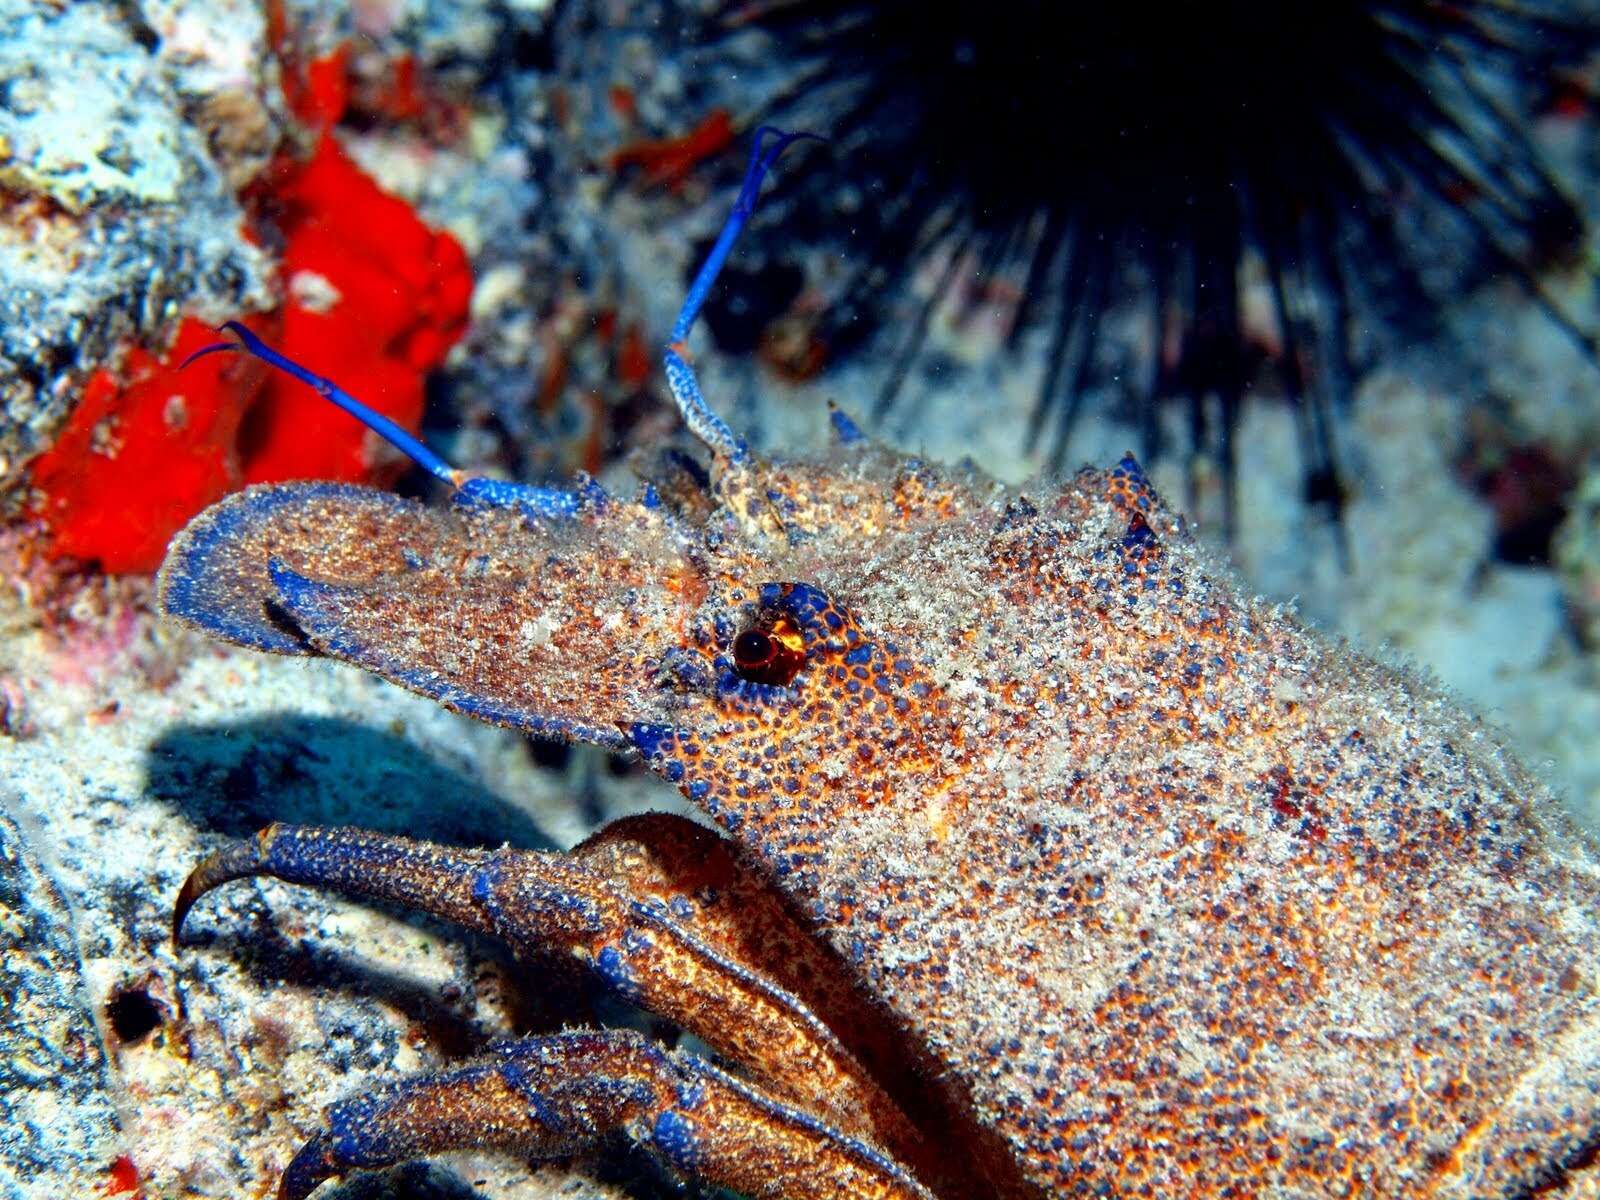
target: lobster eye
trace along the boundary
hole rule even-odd
[[[737,674],[746,681],[786,688],[793,681],[805,664],[804,641],[799,629],[790,618],[781,616],[739,634],[733,645],[733,658]]]
[[[734,645],[735,658],[741,669],[751,670],[760,668],[768,664],[777,652],[777,645],[768,633],[760,630],[749,630],[740,635]]]

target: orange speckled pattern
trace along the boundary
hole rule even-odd
[[[1001,494],[958,478],[928,479],[865,541],[826,516],[852,510],[849,474],[819,481],[802,513],[816,526],[771,573],[811,581],[807,672],[787,694],[709,696],[650,755],[805,900],[839,949],[957,1076],[982,1114],[1005,1131],[1034,1181],[1053,1195],[1247,1195],[1518,1196],[1588,1149],[1599,1124],[1594,857],[1555,804],[1480,728],[1425,685],[1314,638],[1279,611],[1244,597],[1159,508],[1129,459],[1110,473],[1084,472],[1062,496]]]
[[[803,913],[961,1106],[1001,1139],[992,1192],[1006,1196],[1503,1198],[1587,1187],[1600,1124],[1600,1020],[1596,850],[1489,732],[1430,685],[1307,632],[1288,612],[1249,597],[1155,497],[1132,459],[1054,487],[1017,489],[851,445],[821,463],[715,463],[709,504],[591,499],[570,519],[434,511],[392,499],[316,501],[314,515],[251,516],[249,493],[208,512],[176,544],[163,582],[171,609],[218,538],[249,561],[200,599],[234,613],[267,604],[301,650],[342,656],[477,716],[640,749],[650,767],[679,786]],[[802,633],[806,660],[786,687],[740,677],[732,646],[741,633],[782,627]]]

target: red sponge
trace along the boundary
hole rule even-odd
[[[311,162],[292,172],[273,193],[282,208],[281,227],[285,235],[284,276],[289,299],[284,308],[278,346],[288,356],[322,375],[414,432],[421,419],[425,374],[439,364],[465,328],[473,278],[464,252],[454,238],[423,225],[406,203],[380,190],[325,133]],[[367,480],[388,457],[360,425],[294,380],[274,374],[247,423],[242,449],[244,480],[249,483],[298,478]]]
[[[50,554],[97,561],[108,572],[144,572],[158,567],[168,540],[192,515],[242,483],[318,478],[358,481],[377,478],[388,459],[358,423],[300,385],[241,357],[213,355],[178,373],[176,364],[217,335],[189,319],[164,360],[135,348],[119,375],[96,373],[55,445],[33,464],[34,510],[46,522]],[[438,365],[465,329],[472,279],[465,253],[453,237],[425,226],[405,202],[381,190],[325,132],[309,162],[280,162],[270,178],[267,204],[275,214],[284,245],[285,305],[273,317],[248,323],[292,358],[339,381],[349,392],[414,431],[421,418],[425,374]]]

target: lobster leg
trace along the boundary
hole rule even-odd
[[[775,1100],[687,1053],[666,1051],[631,1031],[575,1032],[527,1039],[499,1047],[485,1060],[457,1070],[411,1081],[388,1095],[341,1102],[326,1111],[326,1128],[298,1151],[280,1183],[279,1200],[303,1200],[324,1180],[357,1168],[380,1167],[452,1149],[495,1149],[541,1156],[578,1152],[616,1129],[694,1179],[783,1200],[831,1200],[842,1195],[870,1200],[933,1200],[932,1195],[883,1153]]]
[[[624,998],[686,1029],[760,1080],[767,1089],[853,1135],[870,1139],[916,1165],[934,1157],[926,1143],[857,1057],[862,1048],[881,1068],[892,1036],[847,996],[843,975],[766,887],[735,864],[724,840],[684,819],[658,814],[617,823],[568,855],[437,846],[353,829],[274,826],[214,854],[194,869],[181,890],[174,913],[175,939],[191,907],[204,893],[232,879],[262,875],[429,913],[503,939],[519,952],[564,950],[586,964]],[[854,1053],[792,987],[809,987],[829,1020],[851,1028]]]

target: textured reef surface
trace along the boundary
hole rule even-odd
[[[7,283],[0,305],[0,487],[14,486],[28,460],[51,443],[92,370],[130,340],[158,339],[182,310],[214,318],[265,303],[269,262],[245,239],[239,202],[202,134],[184,115],[176,82],[109,4],[49,5],[9,2],[0,7],[0,145],[3,149],[4,220],[0,220],[0,266]]]
[[[268,881],[224,892],[194,914],[182,956],[169,945],[170,902],[197,857],[272,820],[351,824],[458,844],[569,848],[610,816],[680,803],[632,757],[562,747],[483,727],[333,663],[275,660],[220,648],[157,617],[150,575],[184,521],[238,486],[311,476],[427,490],[384,445],[310,395],[248,362],[219,355],[177,370],[222,319],[241,319],[473,468],[544,483],[584,470],[630,495],[636,468],[658,477],[686,444],[655,364],[687,278],[722,221],[749,131],[787,78],[758,22],[697,43],[717,4],[375,1],[347,6],[244,0],[0,1],[0,620],[0,1199],[264,1195],[324,1105],[396,1075],[455,1063],[502,1037],[603,1017],[652,1027],[569,978],[522,982],[504,952],[427,920],[368,910]],[[1171,455],[1147,464],[1152,481],[1252,595],[1295,606],[1310,623],[1429,675],[1493,726],[1589,829],[1600,818],[1600,372],[1514,279],[1472,273],[1426,334],[1378,349],[1334,418],[1346,478],[1339,523],[1304,485],[1303,415],[1267,368],[1239,404],[1234,530],[1222,537],[1225,480],[1217,457]],[[869,246],[774,240],[774,219],[715,296],[696,366],[714,406],[764,450],[794,455],[826,444],[828,401],[870,418],[907,328],[923,327],[899,400],[869,431],[897,449],[1020,482],[1047,466],[1053,448],[1026,438],[1050,359],[1049,330],[1016,328],[1018,282],[974,256],[938,255],[880,297],[883,338],[827,336],[826,300],[856,286]],[[342,1200],[522,1200],[676,1194],[647,1162],[611,1152],[602,1168],[469,1157],[329,1187]],[[1521,127],[1590,224],[1573,260],[1538,265],[1538,285],[1576,321],[1594,327],[1600,63],[1576,62]],[[1092,394],[1061,453],[1068,464],[1116,464],[1150,420],[1107,389]],[[884,199],[841,173],[856,144],[806,162],[840,215]],[[1251,335],[1282,352],[1268,274],[1246,263],[1239,302]],[[1113,348],[1149,335],[1126,311],[1101,320],[1101,375],[1126,367]],[[1183,445],[1188,412],[1162,409],[1167,446]]]

